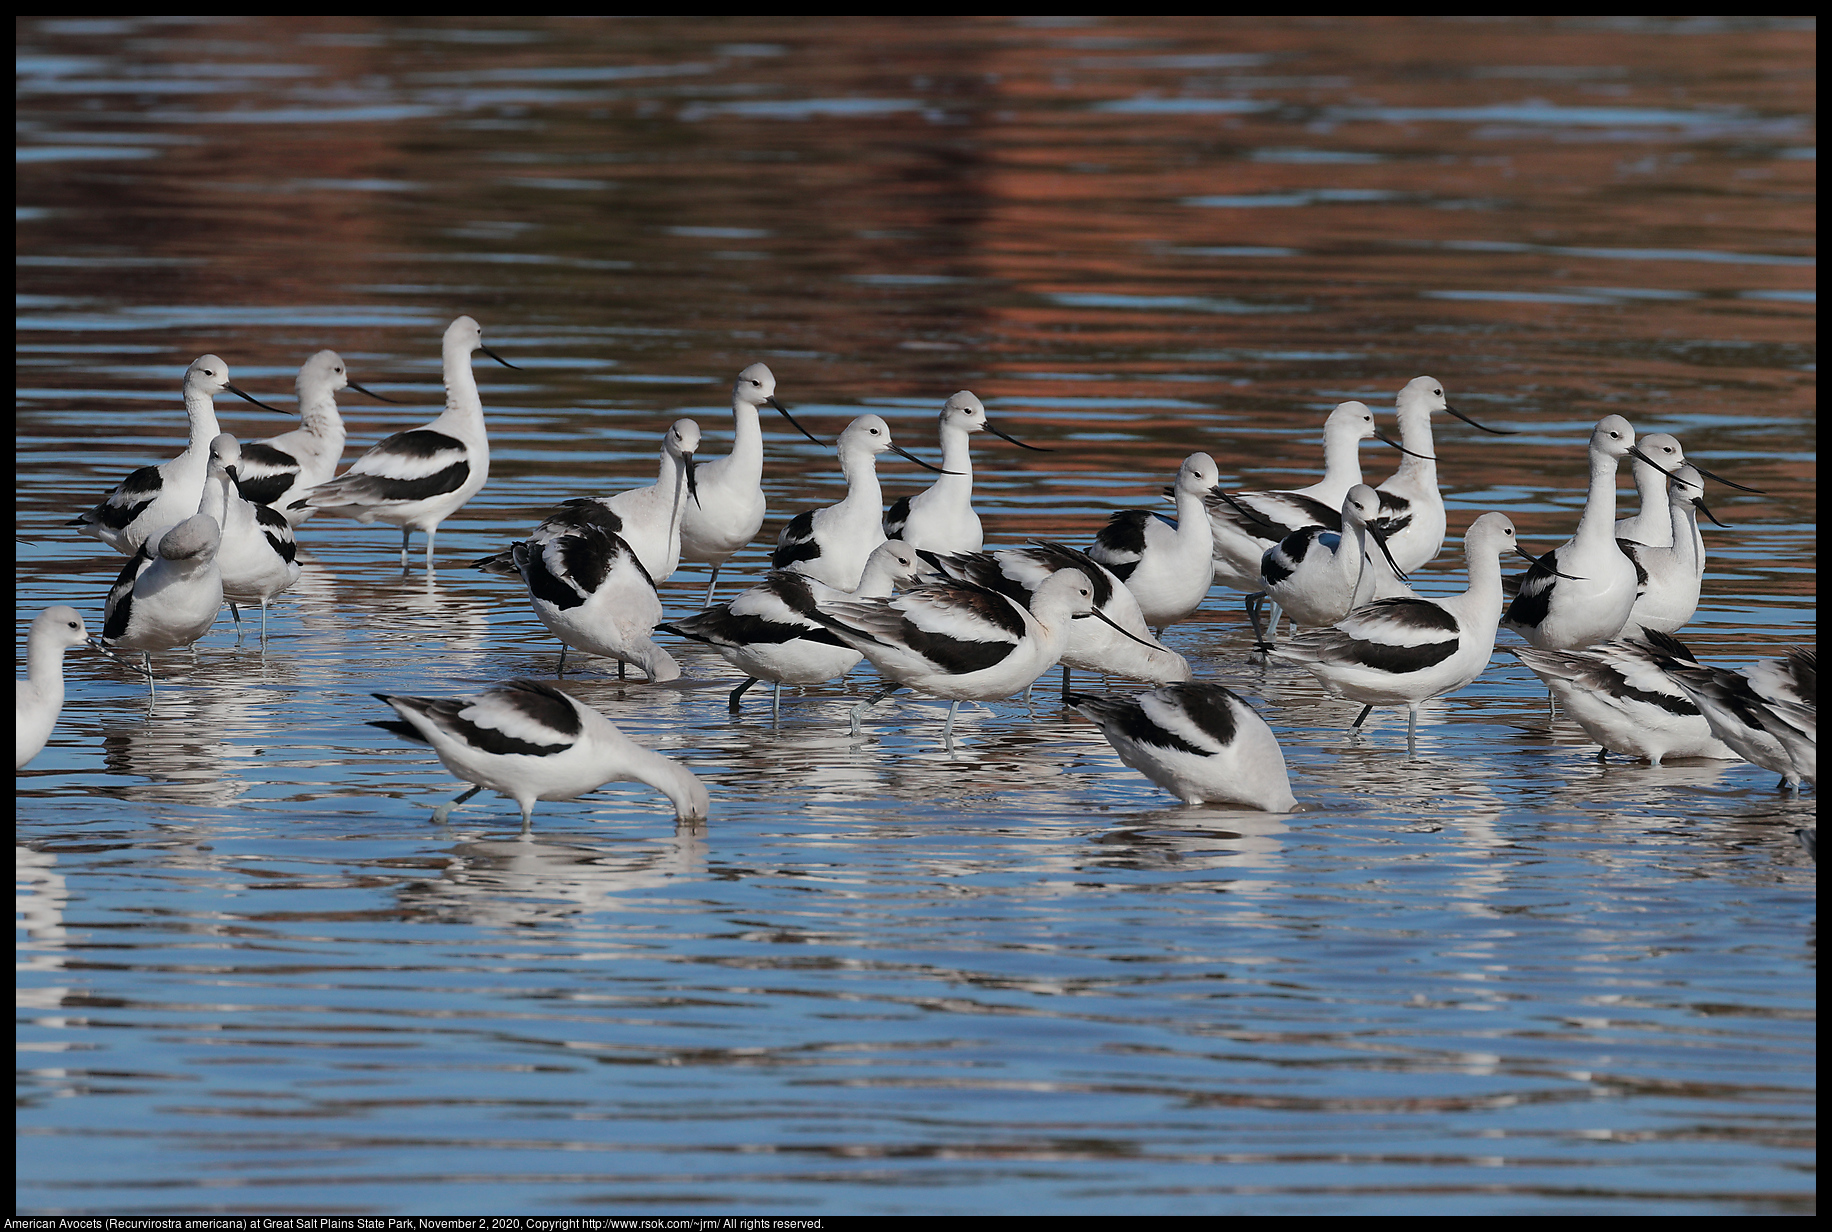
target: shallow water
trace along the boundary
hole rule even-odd
[[[868,409],[929,458],[941,400],[965,386],[1038,455],[978,437],[975,498],[992,544],[1088,537],[1113,509],[1153,504],[1185,454],[1205,449],[1239,488],[1306,484],[1328,408],[1361,397],[1389,423],[1393,391],[1423,371],[1503,438],[1437,425],[1452,537],[1419,588],[1461,589],[1461,529],[1496,508],[1545,549],[1576,523],[1589,425],[1615,411],[1762,495],[1713,488],[1706,598],[1684,637],[1707,660],[1736,665],[1815,636],[1814,26],[1785,21],[550,21],[337,20],[29,20],[19,35],[18,637],[45,605],[73,602],[95,628],[120,559],[62,525],[126,473],[181,448],[180,373],[205,350],[226,357],[237,384],[283,407],[299,361],[328,345],[400,409],[344,395],[354,449],[431,417],[442,327],[463,311],[522,372],[478,366],[492,437],[492,481],[440,534],[438,574],[400,573],[395,532],[319,516],[303,528],[307,574],[273,610],[266,654],[223,623],[190,655],[159,656],[160,697],[96,655],[71,654],[69,703],[50,747],[19,778],[19,1210],[24,1213],[896,1212],[1799,1213],[1813,1209],[1815,869],[1791,835],[1815,810],[1743,763],[1605,764],[1512,656],[1422,717],[1417,759],[1405,758],[1403,714],[1376,714],[1360,737],[1307,673],[1253,661],[1237,595],[1223,590],[1165,638],[1209,678],[1254,699],[1282,739],[1301,813],[1178,808],[1049,695],[963,709],[948,753],[934,702],[884,703],[851,739],[843,715],[873,677],[787,695],[778,727],[759,688],[730,719],[731,668],[688,646],[678,687],[620,682],[596,660],[567,687],[708,782],[711,824],[676,828],[659,796],[629,784],[541,808],[525,837],[510,802],[481,796],[439,828],[426,817],[459,788],[427,752],[376,731],[373,692],[448,693],[554,669],[555,649],[515,588],[463,566],[524,532],[557,499],[649,483],[665,425],[691,414],[722,453],[731,375],[762,358],[797,416],[825,438]],[[832,455],[766,421],[770,522],[725,577],[756,574],[787,515],[838,499]],[[706,575],[688,567],[665,588],[671,614],[694,610]],[[285,425],[224,398],[224,427],[255,437]],[[888,497],[917,490],[913,466],[884,465]]]

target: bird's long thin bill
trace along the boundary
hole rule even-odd
[[[503,366],[516,370],[521,370],[518,366],[510,363],[485,345],[479,343],[479,349]]]
[[[1536,565],[1542,565],[1557,576],[1569,580],[1586,580],[1582,577],[1561,573],[1554,565],[1546,562],[1555,559],[1555,554],[1550,552],[1544,557],[1535,557],[1522,546],[1516,543],[1516,552],[1523,558]]]
[[[255,398],[232,384],[225,382],[224,388],[229,392],[252,404],[274,413],[285,415],[292,415],[296,412],[288,412],[271,406]]]
[[[938,473],[958,475],[964,473],[948,471],[925,462],[901,447],[893,444],[889,447],[891,451],[925,468]]]
[[[1024,449],[1041,452],[1049,452],[1053,450],[1027,444],[993,426],[986,422],[985,427],[988,432]]]
[[[688,491],[696,506],[703,508],[698,495],[696,473],[697,463],[691,453],[684,453],[683,457]]]
[[[765,400],[766,404],[780,413],[793,427],[808,439],[817,444],[825,446],[826,442],[824,442],[809,431],[794,418],[784,404],[783,404],[773,396]]]
[[[1375,541],[1392,569],[1394,574],[1400,581],[1409,583],[1409,576],[1398,567],[1396,562],[1391,555],[1386,541],[1387,537],[1385,533],[1373,526],[1368,526],[1368,533]]]
[[[368,396],[385,402],[399,404],[401,400],[392,399],[369,389],[352,380],[346,379],[347,387],[355,390]]]
[[[1705,504],[1700,496],[1692,499],[1693,505],[1699,510],[1714,524],[1722,528],[1730,528],[1713,514]]]
[[[1074,614],[1072,618],[1077,619],[1093,616],[1099,619],[1124,636],[1151,650],[1163,649],[1139,638],[1117,624],[1096,608],[1087,612]]]
[[[1445,409],[1451,414],[1478,429],[1492,434],[1503,435],[1519,434],[1516,430],[1507,430],[1491,428],[1476,421],[1467,415],[1446,404]]]
[[[1701,476],[1705,477],[1725,486],[1742,491],[1757,494],[1767,494],[1762,490],[1730,481],[1709,471],[1695,463],[1691,463]]]
[[[1649,457],[1640,450],[1639,446],[1631,446],[1627,451],[1629,456],[1643,462],[1659,471],[1671,479],[1678,479],[1677,475]],[[1689,486],[1701,486],[1699,485],[1692,485],[1689,481],[1679,480]]]
[[[1429,461],[1436,461],[1435,457],[1417,453],[1406,448],[1399,442],[1393,440],[1377,430],[1372,434],[1379,441],[1398,450],[1403,454]]]

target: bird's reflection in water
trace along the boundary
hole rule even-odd
[[[707,876],[707,826],[676,824],[667,838],[614,841],[592,841],[544,836],[537,830],[499,839],[472,833],[444,850],[448,862],[440,878],[408,883],[397,890],[398,901],[407,917],[505,928],[539,924],[617,910],[620,895],[690,883]]]

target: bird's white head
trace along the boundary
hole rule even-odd
[[[962,390],[950,396],[942,409],[940,418],[943,426],[955,426],[967,432],[984,431],[987,425],[985,408],[979,399],[970,391]]]
[[[1339,404],[1333,409],[1326,421],[1325,428],[1326,439],[1339,434],[1357,441],[1371,438],[1377,432],[1373,414],[1366,404],[1358,401],[1348,401]]]
[[[839,443],[842,450],[860,450],[873,454],[881,453],[893,447],[889,425],[883,418],[875,414],[867,414],[855,418],[842,433]]]
[[[313,396],[321,396],[346,388],[348,381],[344,363],[337,351],[326,349],[313,354],[301,367],[294,386],[302,404]]]
[[[751,364],[742,370],[734,383],[733,396],[735,402],[742,402],[757,406],[769,404],[775,396],[776,379],[767,365],[760,362]]]
[[[1635,433],[1629,422],[1623,416],[1611,414],[1599,421],[1592,433],[1589,447],[1593,453],[1600,453],[1612,459],[1619,459],[1629,454],[1635,447]]]
[[[184,381],[186,393],[200,393],[206,396],[212,396],[228,387],[231,382],[226,362],[214,354],[206,354],[193,361],[186,372]]]
[[[1465,535],[1466,557],[1473,559],[1486,554],[1503,555],[1517,551],[1517,540],[1515,527],[1507,515],[1497,512],[1489,512],[1480,516],[1470,525]]]
[[[1200,495],[1215,487],[1221,481],[1217,465],[1211,456],[1205,453],[1195,453],[1186,458],[1180,468],[1177,483],[1177,491]]]
[[[210,447],[210,465],[213,471],[221,470],[233,481],[236,477],[235,468],[240,464],[241,456],[238,440],[233,434],[223,433],[213,438]]]
[[[664,439],[664,448],[671,456],[682,459],[690,459],[700,445],[701,431],[696,421],[688,418],[682,418],[673,423]]]
[[[46,643],[59,648],[83,645],[87,640],[87,632],[82,616],[73,608],[63,604],[47,609],[34,620],[29,636],[29,642]]]

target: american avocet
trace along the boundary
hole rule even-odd
[[[1215,582],[1251,594],[1260,591],[1260,563],[1264,552],[1288,535],[1312,525],[1339,530],[1339,508],[1349,489],[1363,481],[1358,449],[1362,440],[1373,438],[1395,444],[1378,433],[1372,412],[1360,401],[1348,401],[1333,408],[1324,425],[1325,472],[1321,480],[1305,488],[1286,491],[1210,493],[1204,497],[1213,537],[1213,565]]]
[[[1668,478],[1686,459],[1681,443],[1669,433],[1656,433],[1640,436],[1635,445],[1643,456],[1632,459],[1632,472],[1639,499],[1637,514],[1617,520],[1615,528],[1616,538],[1659,548],[1673,546],[1676,526],[1671,517]],[[1727,480],[1694,464],[1693,468],[1703,477],[1738,490],[1760,494],[1760,490]],[[1701,575],[1705,564],[1701,540],[1697,564]]]
[[[68,523],[127,556],[134,555],[150,534],[194,515],[208,475],[210,444],[220,431],[212,398],[224,390],[278,415],[287,413],[268,406],[230,383],[226,363],[214,354],[200,357],[189,366],[184,377],[184,399],[190,427],[190,444],[182,454],[166,463],[137,469],[111,491],[101,504]]]
[[[1038,587],[1029,608],[1000,592],[960,582],[920,584],[892,597],[821,604],[817,611],[839,638],[864,654],[887,680],[886,687],[854,708],[850,716],[854,735],[864,711],[902,686],[951,701],[943,742],[951,746],[953,719],[961,700],[993,701],[1021,692],[1058,661],[1068,621],[1083,617],[1105,618],[1093,610],[1093,585],[1078,569],[1055,572]]]
[[[748,677],[730,693],[728,709],[738,713],[741,695],[760,679],[773,681],[772,716],[779,719],[781,685],[811,685],[843,676],[860,661],[863,655],[840,640],[815,613],[820,603],[889,596],[896,587],[931,572],[923,560],[901,541],[890,540],[878,546],[867,560],[859,586],[851,593],[840,591],[799,573],[780,569],[730,602],[658,627],[710,646]]]
[[[1782,659],[1764,660],[1736,672],[1708,666],[1671,668],[1668,675],[1698,707],[1715,735],[1748,761],[1783,776],[1780,787],[1797,790],[1801,781],[1816,783],[1816,649],[1795,648]]]
[[[1622,634],[1627,637],[1643,632],[1671,633],[1684,626],[1694,616],[1700,599],[1703,569],[1703,545],[1696,521],[1700,512],[1722,526],[1702,501],[1702,475],[1690,464],[1679,464],[1669,481],[1671,546],[1657,547],[1618,538],[1618,546],[1629,558],[1637,573],[1637,595]]]
[[[315,512],[309,507],[289,509],[292,498],[333,477],[346,440],[346,431],[335,400],[336,391],[348,387],[384,402],[397,402],[352,381],[338,352],[321,349],[302,365],[294,383],[302,427],[275,437],[243,444],[235,483],[242,496],[253,503],[277,508],[295,528]]]
[[[502,576],[520,577],[527,587],[530,603],[538,618],[562,643],[558,674],[563,674],[567,647],[618,660],[620,678],[626,662],[641,668],[651,681],[674,680],[681,674],[677,663],[651,637],[664,612],[653,579],[635,552],[616,530],[622,521],[595,500],[575,500],[567,503],[558,517],[542,523],[528,539],[503,552],[476,560],[473,567]]]
[[[481,328],[472,317],[460,316],[445,330],[442,347],[444,381],[447,393],[445,412],[429,424],[385,438],[340,476],[312,488],[289,502],[289,509],[316,509],[354,518],[366,524],[380,520],[402,528],[402,569],[408,568],[408,543],[413,529],[426,533],[426,568],[432,569],[437,526],[481,490],[489,473],[489,446],[482,406],[471,363],[471,353],[479,349],[506,367],[515,368],[482,343]]]
[[[1404,455],[1396,472],[1377,486],[1383,504],[1380,526],[1396,567],[1401,573],[1410,573],[1433,560],[1441,548],[1447,525],[1444,501],[1438,484],[1431,415],[1442,410],[1484,432],[1499,435],[1515,434],[1510,430],[1488,428],[1450,405],[1437,378],[1422,376],[1409,381],[1397,394],[1395,404]]]
[[[107,598],[101,644],[108,649],[139,650],[142,654],[142,669],[153,692],[150,652],[192,645],[210,629],[223,603],[223,587],[215,559],[221,543],[221,529],[213,516],[199,513],[149,536],[121,572]]]
[[[858,416],[839,436],[837,446],[841,469],[849,487],[845,499],[833,506],[797,514],[784,527],[771,557],[772,568],[795,570],[840,590],[851,591],[858,586],[866,560],[877,546],[887,540],[882,528],[883,508],[881,490],[875,468],[877,454],[889,450],[930,470],[939,470],[892,442],[888,423],[876,414]]]
[[[1671,667],[1698,666],[1689,648],[1662,633],[1650,633],[1644,638],[1622,638],[1589,650],[1541,650],[1530,647],[1507,647],[1543,681],[1568,713],[1603,750],[1660,764],[1666,757],[1694,757],[1735,761],[1740,756],[1715,736],[1698,708],[1666,673]]]
[[[302,567],[297,563],[293,527],[287,519],[268,505],[249,502],[237,490],[241,451],[234,435],[223,433],[212,441],[210,477],[199,510],[215,517],[221,529],[221,542],[216,557],[225,599],[229,602],[239,638],[242,632],[238,603],[259,603],[262,618],[261,639],[267,638],[267,608],[272,599],[298,582]]]
[[[1634,566],[1617,542],[1615,534],[1616,475],[1620,458],[1637,455],[1634,431],[1625,418],[1612,414],[1599,421],[1590,438],[1588,450],[1590,477],[1588,500],[1572,540],[1539,559],[1523,580],[1502,622],[1540,649],[1582,649],[1616,637],[1627,621],[1636,599],[1637,579]]]
[[[1121,579],[1137,599],[1147,625],[1161,633],[1164,628],[1187,618],[1199,608],[1213,583],[1212,557],[1213,538],[1203,497],[1219,484],[1219,471],[1210,455],[1196,452],[1183,460],[1174,488],[1178,519],[1174,525],[1150,510],[1134,509],[1113,513],[1087,553]]]
[[[636,780],[657,789],[672,802],[678,821],[703,821],[709,814],[709,797],[705,788],[683,764],[636,744],[596,710],[552,686],[526,679],[509,681],[478,694],[444,698],[372,694],[396,710],[400,721],[375,721],[369,724],[434,748],[444,766],[455,776],[476,786],[434,811],[433,822],[443,824],[453,809],[487,787],[515,801],[521,809],[524,830],[530,829],[535,800],[570,800],[614,780]]]
[[[980,520],[971,506],[973,480],[969,435],[983,430],[1027,450],[1048,451],[1026,444],[990,424],[980,399],[965,389],[949,397],[941,410],[939,431],[944,474],[929,488],[913,496],[897,499],[883,517],[883,531],[889,539],[898,539],[919,550],[931,552],[978,552],[984,543]]]
[[[934,555],[931,560],[948,578],[997,590],[1030,608],[1041,583],[1064,568],[1082,571],[1093,588],[1093,605],[1106,621],[1072,620],[1064,633],[1061,657],[1064,696],[1068,694],[1071,668],[1157,683],[1187,681],[1192,674],[1187,660],[1158,641],[1150,632],[1136,598],[1117,576],[1082,551],[1056,542],[1034,541],[1028,546],[984,552]]]
[[[682,552],[682,528],[686,510],[698,504],[696,452],[701,438],[699,424],[690,418],[677,419],[663,437],[657,483],[646,487],[631,489],[594,500],[618,519],[618,532],[637,554],[656,583],[664,582],[677,568]]]
[[[698,501],[695,452],[701,439],[697,423],[690,419],[679,419],[663,437],[658,483],[602,497],[568,499],[551,511],[525,542],[532,547],[575,529],[598,529],[615,534],[635,553],[649,578],[658,583],[670,575],[680,560],[682,512]],[[519,571],[508,548],[501,552],[474,562],[474,567],[505,576],[516,576]]]
[[[1411,594],[1385,546],[1383,533],[1373,525],[1380,516],[1379,494],[1366,484],[1356,484],[1346,495],[1340,511],[1340,532],[1312,526],[1288,535],[1262,557],[1262,586],[1269,598],[1299,626],[1316,628],[1332,626],[1352,610],[1378,598],[1401,597]],[[1374,553],[1378,552],[1392,572],[1382,568]]]
[[[742,370],[733,386],[734,441],[730,455],[697,465],[698,499],[685,506],[680,534],[680,557],[689,562],[710,564],[712,568],[704,606],[710,606],[720,570],[726,560],[756,537],[767,511],[761,483],[763,452],[759,408],[767,405],[782,415],[794,428],[816,444],[824,444],[798,423],[775,395],[776,381],[768,366],[756,362]]]
[[[66,649],[86,644],[88,635],[81,615],[72,607],[61,605],[44,610],[34,621],[27,638],[27,678],[16,682],[16,769],[22,769],[45,747],[65,699],[63,660]]]
[[[1170,684],[1134,697],[1068,694],[1067,702],[1095,722],[1123,761],[1189,805],[1216,802],[1238,804],[1271,812],[1288,813],[1297,809],[1282,751],[1266,721],[1249,705],[1228,689],[1205,682]]]
[[[1470,585],[1464,593],[1437,599],[1389,598],[1358,608],[1330,629],[1302,632],[1269,652],[1272,656],[1301,665],[1316,675],[1330,692],[1365,704],[1352,727],[1358,728],[1375,706],[1405,705],[1408,709],[1408,752],[1416,751],[1416,716],[1423,701],[1456,692],[1475,680],[1487,665],[1493,650],[1502,600],[1500,555],[1518,550],[1514,525],[1503,513],[1485,513],[1472,524],[1465,536]]]

